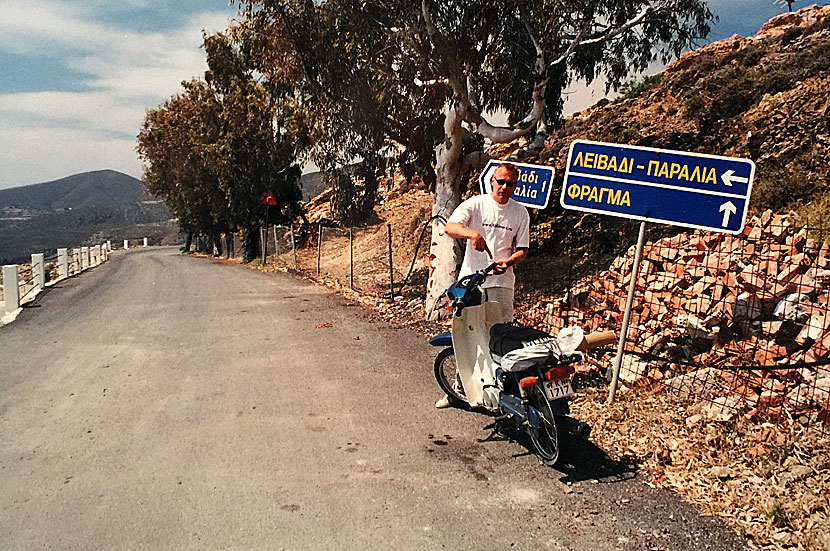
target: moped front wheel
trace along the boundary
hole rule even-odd
[[[453,348],[446,348],[440,351],[434,363],[434,372],[436,380],[443,391],[452,398],[463,403],[467,403],[459,376]]]
[[[540,385],[535,385],[529,392],[528,401],[540,414],[540,425],[539,429],[527,424],[527,430],[538,456],[546,466],[553,466],[559,461],[560,453],[560,447],[559,432],[556,418],[553,412],[549,401]]]

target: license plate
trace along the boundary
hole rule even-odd
[[[563,380],[554,382],[550,381],[544,381],[544,387],[548,400],[554,400],[568,397],[574,394],[574,392],[570,380]]]

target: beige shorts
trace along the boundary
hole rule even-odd
[[[501,312],[500,323],[511,323],[513,320],[514,309],[513,305],[514,289],[503,287],[491,287],[484,289],[484,298],[486,302],[497,302],[500,306]]]

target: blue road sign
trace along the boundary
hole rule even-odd
[[[752,160],[579,140],[571,143],[560,203],[565,208],[654,222],[739,234],[744,226],[755,169]]]
[[[519,183],[512,197],[517,202],[529,208],[542,209],[548,205],[554,172],[553,167],[528,164],[509,161],[519,169]],[[479,178],[480,187],[483,195],[492,192],[491,180],[496,168],[504,161],[498,160],[490,160]]]

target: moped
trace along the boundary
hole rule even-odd
[[[430,339],[430,345],[443,348],[436,357],[433,370],[439,386],[451,399],[474,408],[484,408],[496,416],[492,427],[495,433],[504,433],[509,426],[526,433],[541,461],[550,467],[558,463],[565,436],[588,438],[590,431],[588,424],[569,417],[568,398],[574,394],[571,378],[574,372],[574,364],[583,360],[588,349],[609,344],[615,340],[613,332],[596,333],[586,336],[579,327],[565,327],[554,337],[545,332],[508,323],[497,323],[500,310],[498,303],[484,301],[482,285],[497,264],[493,263],[482,270],[461,278],[445,292],[449,300],[448,308],[453,311],[451,332],[438,335]]]

